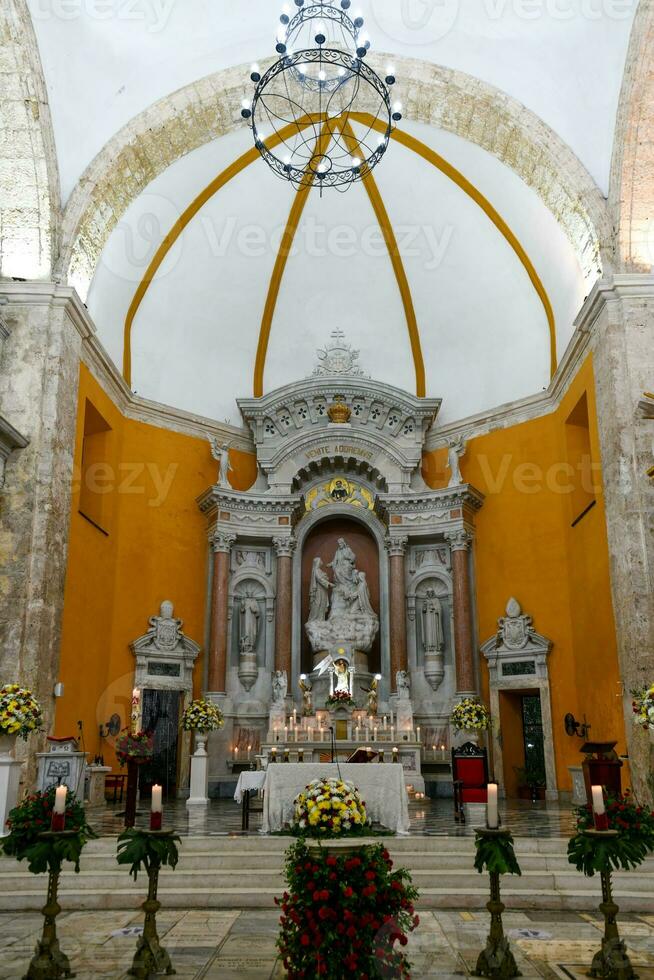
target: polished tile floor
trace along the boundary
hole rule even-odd
[[[158,916],[160,938],[172,957],[177,976],[191,980],[280,980],[285,974],[276,957],[275,942],[278,926],[278,913],[261,911],[163,911]],[[584,976],[600,943],[602,924],[596,915],[570,912],[509,912],[503,917],[522,976],[576,980]],[[131,962],[141,917],[133,912],[104,911],[61,914],[57,922],[61,946],[70,958],[78,980],[123,980]],[[411,937],[407,951],[413,966],[411,979],[469,977],[486,937],[489,917],[483,912],[442,911],[422,913],[420,926]],[[0,914],[0,980],[17,980],[24,975],[40,929],[41,917],[35,913]],[[641,980],[654,979],[654,916],[625,915],[620,918],[621,931],[634,966]]]
[[[531,803],[519,801],[508,801],[502,805],[502,822],[511,828],[515,836],[546,838],[569,837],[573,830],[574,815],[572,807],[564,804]],[[237,833],[241,831],[241,808],[232,799],[211,800],[207,808],[194,807],[190,812],[181,799],[165,804],[165,823],[181,834],[206,836]],[[474,830],[470,825],[460,826],[454,822],[452,801],[445,799],[410,802],[410,831],[413,835],[474,836]],[[89,809],[89,822],[102,836],[119,834],[124,824],[120,814],[123,808],[116,803]],[[261,812],[255,809],[250,817],[250,833],[258,833],[261,823]],[[137,825],[144,825],[149,818],[146,800],[137,819]]]

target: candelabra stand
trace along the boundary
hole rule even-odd
[[[58,980],[62,977],[67,978],[74,977],[68,957],[61,951],[56,930],[56,917],[62,909],[57,900],[59,879],[61,869],[59,866],[56,870],[50,869],[48,873],[48,885],[46,903],[41,911],[44,918],[43,930],[27,972],[23,980]],[[52,843],[76,836],[78,831],[73,830],[65,831],[48,831],[38,834],[39,838]]]
[[[624,942],[620,938],[617,922],[619,908],[613,899],[611,869],[601,870],[602,900],[599,909],[604,917],[605,927],[601,948],[595,955],[589,974],[592,977],[608,980],[637,980],[637,975],[634,971],[629,959]],[[583,831],[584,836],[597,839],[606,839],[618,837],[618,831],[612,830],[601,831],[593,829]]]
[[[139,937],[135,954],[128,975],[144,980],[148,980],[152,974],[165,973],[170,975],[175,973],[169,954],[161,945],[157,932],[156,915],[162,904],[157,900],[158,883],[161,861],[151,856],[148,871],[148,895],[142,905],[145,915],[143,934]],[[174,831],[159,831],[143,830],[138,832],[156,840],[169,839],[174,836]]]
[[[490,886],[490,899],[486,907],[492,918],[486,948],[479,954],[474,976],[488,977],[497,980],[508,980],[522,975],[519,971],[508,940],[503,931],[502,913],[506,909],[501,900],[499,872],[489,870]],[[496,840],[500,838],[511,838],[510,830],[480,828],[475,831],[477,835],[486,840]]]

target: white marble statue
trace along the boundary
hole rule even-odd
[[[331,583],[323,567],[321,558],[317,557],[313,559],[310,587],[310,598],[309,621],[324,621],[327,617],[329,606],[329,590]]]
[[[309,680],[304,675],[300,678],[299,685],[302,692],[303,705],[302,710],[302,715],[306,717],[314,715],[312,695],[312,686]]]
[[[239,610],[240,639],[239,641],[241,652],[250,652],[255,651],[258,637],[260,614],[259,604],[256,598],[250,596],[246,596],[241,600]]]
[[[445,645],[442,618],[443,614],[441,603],[433,589],[428,589],[422,602],[420,612],[423,646],[426,653],[431,653],[443,651]]]
[[[396,682],[398,697],[400,701],[410,700],[410,681],[408,672],[404,670],[401,670],[396,673]]]
[[[288,685],[287,678],[287,674],[285,670],[276,670],[273,675],[272,684],[273,703],[278,704],[282,704],[286,698]]]
[[[315,654],[341,646],[364,653],[369,652],[379,629],[379,619],[372,606],[366,574],[356,568],[356,555],[344,538],[339,538],[335,554],[329,566],[333,575],[333,581],[330,580],[320,558],[314,558],[310,584],[310,606],[309,615],[305,628]]]
[[[218,485],[223,488],[231,489],[231,484],[228,477],[229,473],[234,471],[229,458],[229,443],[222,444],[216,436],[209,436],[212,456],[219,464]]]
[[[460,468],[460,460],[465,454],[467,445],[463,438],[448,441],[448,467],[451,473],[448,487],[455,487],[463,484],[463,480]]]

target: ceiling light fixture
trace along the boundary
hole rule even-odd
[[[389,90],[395,83],[394,69],[389,65],[384,80],[364,61],[372,43],[363,31],[363,16],[349,17],[350,0],[294,0],[297,11],[292,17],[288,3],[283,7],[275,47],[280,58],[263,74],[257,64],[252,66],[250,77],[255,86],[252,101],[243,100],[241,113],[251,126],[255,145],[266,162],[275,173],[298,188],[316,183],[320,188],[333,187],[342,190],[369,174],[386,152],[392,131],[402,117],[400,102],[392,104]],[[372,115],[383,127],[381,135],[375,126],[366,125],[364,133],[352,133],[357,113]],[[275,148],[266,145],[266,138]]]

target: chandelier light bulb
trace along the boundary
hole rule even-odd
[[[324,70],[320,70],[322,71],[319,71],[319,76],[318,76],[320,81],[325,81],[326,79],[326,74]]]
[[[396,101],[393,105],[393,111],[396,112],[402,112],[403,107],[402,102],[398,101]]]
[[[352,167],[354,168],[358,168],[361,166],[361,162],[362,162],[360,158],[356,156],[353,156],[351,160]]]

